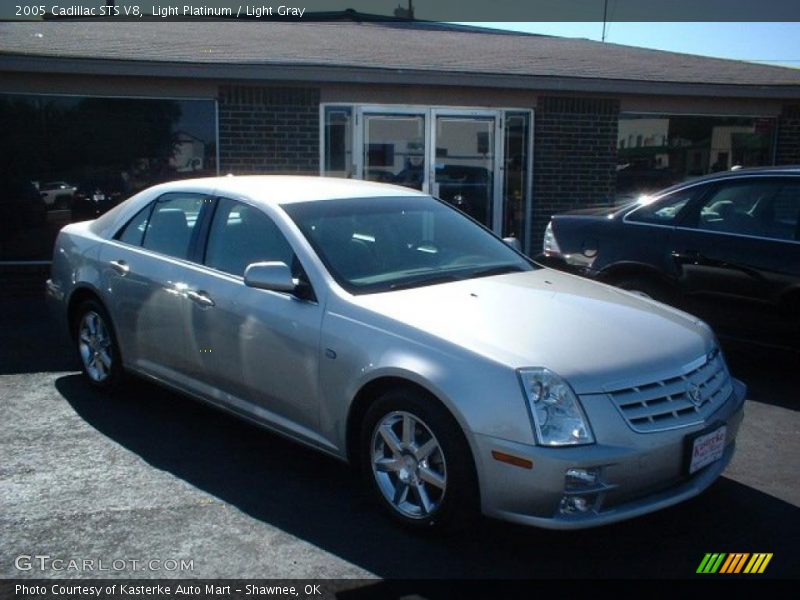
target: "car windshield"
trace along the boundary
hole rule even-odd
[[[303,233],[333,276],[342,287],[355,294],[387,291],[505,273],[534,270],[533,264],[473,220],[442,202],[428,196],[355,198],[286,204],[281,206]]]

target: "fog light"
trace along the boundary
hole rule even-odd
[[[578,496],[564,496],[560,503],[559,509],[562,514],[574,514],[587,512],[593,504],[588,497]]]
[[[591,488],[595,486],[598,480],[598,473],[596,469],[584,469],[574,468],[572,469],[568,469],[565,473],[565,487],[569,490]]]

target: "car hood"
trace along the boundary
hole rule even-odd
[[[487,277],[384,293],[358,296],[353,301],[358,305],[512,368],[547,367],[568,380],[578,394],[621,388],[675,376],[688,364],[710,351],[715,342],[712,334],[706,325],[686,313],[614,288],[549,269]]]

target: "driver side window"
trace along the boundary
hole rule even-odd
[[[781,235],[775,222],[774,201],[781,186],[781,181],[761,179],[727,184],[722,186],[705,200],[700,208],[697,228],[717,232],[760,237],[772,237],[792,239],[795,228],[789,227],[785,235]]]
[[[270,218],[257,208],[243,203],[224,198],[219,200],[210,229],[204,263],[214,269],[242,277],[247,266],[252,263],[267,261],[280,261],[292,267],[294,255],[291,247],[283,235]]]

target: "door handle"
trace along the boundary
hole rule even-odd
[[[682,264],[691,263],[697,265],[709,267],[729,267],[728,263],[719,259],[711,258],[698,251],[691,251],[677,252],[673,251],[671,254],[673,258],[677,263]]]
[[[704,258],[700,252],[694,251],[686,251],[680,252],[676,251],[672,251],[671,254],[672,258],[679,262],[701,262]]]
[[[123,276],[129,273],[131,267],[123,260],[110,260],[110,266],[118,273]]]
[[[215,306],[215,302],[208,296],[206,292],[201,290],[199,291],[189,290],[191,291],[186,292],[187,297],[194,302],[202,307],[211,307]]]

